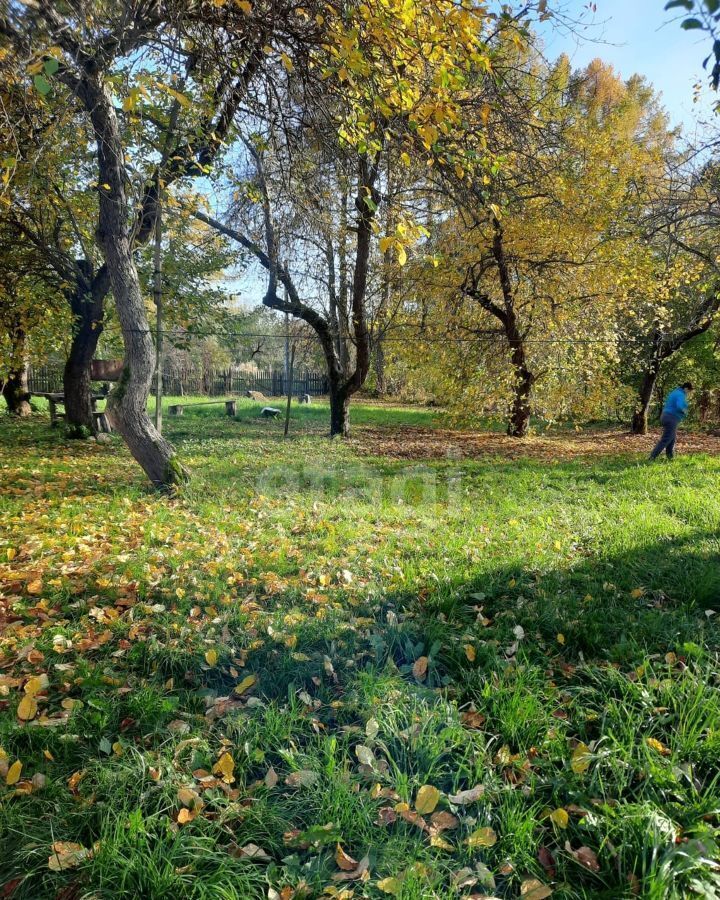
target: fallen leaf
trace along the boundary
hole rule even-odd
[[[464,806],[475,802],[482,797],[485,792],[485,788],[484,785],[477,785],[470,789],[458,792],[457,794],[448,796],[449,802],[456,806]]]
[[[31,694],[26,694],[19,703],[17,710],[17,716],[20,720],[25,721],[31,720],[36,716],[38,709],[37,699]]]
[[[238,685],[236,685],[233,692],[239,696],[243,694],[256,684],[257,678],[255,674],[250,674],[243,679]]]
[[[438,831],[451,830],[457,827],[459,823],[458,819],[448,811],[435,811],[431,817],[431,823],[434,829]]]
[[[441,796],[441,792],[435,787],[431,785],[424,785],[418,790],[415,802],[415,809],[421,815],[426,815],[434,811]]]
[[[217,650],[213,648],[206,651],[205,654],[205,659],[208,665],[212,667],[216,666],[218,659],[218,654]]]
[[[491,847],[497,842],[497,836],[493,829],[488,827],[481,827],[473,832],[466,840],[466,844],[472,848],[481,847]]]
[[[475,647],[471,644],[466,644],[464,647],[466,657],[469,662],[474,662],[476,658],[476,651]]]
[[[545,871],[550,878],[554,878],[556,874],[556,865],[554,857],[550,850],[542,845],[538,852],[538,860]]]
[[[588,746],[580,741],[573,751],[571,758],[571,770],[577,774],[582,774],[587,771],[590,765],[592,754]]]
[[[581,865],[585,868],[593,872],[600,872],[600,867],[597,855],[593,850],[585,846],[580,847],[578,850],[573,850],[568,841],[565,845],[566,851]]]
[[[473,729],[481,729],[487,718],[482,714],[473,710],[463,711],[461,715],[461,721],[464,726]]]
[[[335,859],[336,863],[340,869],[347,872],[355,870],[358,866],[358,861],[347,854],[339,843],[336,845]]]
[[[538,880],[533,878],[522,881],[520,888],[520,895],[527,900],[544,900],[552,895],[552,889]]]
[[[652,749],[663,756],[667,756],[671,754],[671,750],[660,741],[654,738],[646,738],[646,744]]]
[[[276,772],[272,766],[271,766],[266,773],[264,778],[264,782],[267,788],[270,789],[274,788],[278,782],[278,776]]]
[[[303,787],[311,786],[316,783],[319,777],[316,772],[309,770],[299,770],[287,776],[285,783],[289,786],[294,787],[305,786]]]
[[[20,760],[16,760],[8,769],[5,780],[7,785],[14,785],[19,781],[22,769],[22,763]]]
[[[75,867],[85,860],[91,858],[94,852],[93,848],[85,848],[81,844],[61,841],[57,841],[52,844],[51,848],[52,852],[48,859],[48,868],[52,871],[59,871]]]
[[[359,879],[364,877],[369,870],[370,863],[368,854],[357,864],[357,867],[351,871],[335,873],[332,877],[334,881],[346,881]]]
[[[252,843],[249,843],[241,848],[236,849],[231,853],[235,858],[242,859],[248,859],[259,862],[270,862],[271,858],[269,854],[256,844]]]
[[[562,808],[557,808],[550,814],[550,818],[553,823],[560,828],[564,829],[568,827],[569,818],[568,813]]]
[[[235,779],[233,774],[235,763],[231,754],[227,751],[222,753],[213,767],[213,774],[221,775],[224,782],[228,784],[232,783]]]
[[[428,666],[428,656],[420,656],[413,665],[412,673],[416,680],[423,681],[426,677]]]
[[[375,757],[372,749],[364,745],[360,744],[355,747],[356,756],[362,765],[373,766],[375,763]]]
[[[396,876],[392,876],[383,879],[377,882],[376,887],[384,893],[394,896],[400,896],[403,886],[403,880]]]

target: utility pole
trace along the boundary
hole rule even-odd
[[[285,315],[285,354],[284,369],[285,391],[287,395],[291,395],[291,389],[290,380],[291,376],[290,353],[290,333],[289,314],[286,310]],[[287,303],[287,289],[285,289],[285,300]]]
[[[158,182],[157,209],[155,225],[153,293],[156,309],[156,380],[155,403],[155,427],[158,432],[162,432],[163,363],[163,309],[162,286],[162,192],[161,173],[158,173]]]

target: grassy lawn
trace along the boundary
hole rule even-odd
[[[41,417],[21,423],[0,419],[0,896],[17,898],[404,898],[603,898],[719,897],[720,757],[720,457],[700,454],[650,466],[640,453],[557,458],[528,455],[402,459],[380,454],[369,435],[386,426],[429,429],[440,426],[433,410],[353,404],[354,440],[326,440],[327,406],[294,407],[290,440],[282,439],[282,423],[258,420],[259,405],[241,400],[238,418],[228,420],[221,405],[190,409],[164,423],[195,478],[176,498],[154,496],[116,436],[109,444],[68,442]]]

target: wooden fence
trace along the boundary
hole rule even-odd
[[[175,396],[198,395],[212,396],[243,395],[249,390],[258,391],[269,396],[281,396],[287,394],[284,370],[271,370],[247,372],[231,368],[226,370],[170,369],[163,372],[163,394]],[[63,383],[63,370],[61,366],[32,366],[29,372],[29,389],[32,393],[62,391]],[[316,396],[328,393],[328,380],[326,374],[306,370],[293,373],[292,393],[297,396],[304,394]],[[153,379],[153,392],[155,389],[155,379]]]

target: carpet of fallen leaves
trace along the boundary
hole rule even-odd
[[[0,860],[0,897],[116,896],[102,879],[132,853],[107,823],[128,796],[119,833],[151,831],[178,855],[168,868],[175,896],[286,899],[370,897],[592,897],[607,884],[624,886],[615,896],[639,896],[642,867],[623,851],[621,801],[653,780],[693,793],[711,771],[719,737],[696,711],[706,748],[672,749],[674,691],[697,697],[692,671],[695,643],[676,653],[672,638],[650,661],[586,664],[580,611],[552,610],[536,579],[505,578],[496,604],[482,592],[453,592],[448,610],[460,603],[458,617],[425,606],[433,592],[432,578],[410,598],[401,555],[414,559],[410,548],[393,545],[397,513],[344,519],[327,499],[225,493],[223,481],[171,497],[153,496],[118,441],[109,446],[59,443],[46,449],[2,447],[0,470],[4,516],[0,529],[0,842],[12,839],[13,853]],[[408,427],[387,429],[364,426],[338,453],[417,459],[533,456],[543,460],[647,451],[653,440],[609,432],[525,439]],[[621,751],[598,728],[604,709],[590,685],[600,677],[633,693],[645,736]],[[597,604],[635,604],[662,614],[669,604],[663,592],[629,591],[607,582]],[[681,449],[715,453],[720,440],[684,434]],[[227,868],[236,887],[186,887],[185,875],[209,885],[214,873]],[[443,521],[423,535],[427,553],[441,553]],[[710,794],[692,815],[715,826],[718,813]],[[663,825],[669,846],[688,840],[680,824]],[[528,660],[534,654],[534,694],[523,708]],[[480,526],[474,553],[489,554],[490,528]],[[551,553],[566,552],[548,516]],[[508,722],[492,717],[498,696],[507,702]],[[508,535],[522,532],[522,524],[511,517],[501,526]],[[642,820],[633,794],[627,820]],[[576,606],[589,610],[596,601],[588,594]],[[153,896],[154,888],[135,887],[135,896]],[[194,463],[202,474],[202,443]],[[321,459],[336,451],[311,450]]]
[[[546,462],[560,462],[584,457],[613,456],[639,453],[648,454],[659,437],[660,431],[652,430],[646,435],[634,435],[623,429],[587,430],[575,432],[562,431],[556,434],[530,435],[522,439],[514,438],[498,433],[460,431],[442,428],[428,428],[412,426],[372,427],[364,426],[354,432],[351,444],[359,454],[400,459],[427,460],[452,459],[481,459],[485,457],[497,457],[509,459],[532,458]],[[693,432],[682,432],[677,443],[677,453],[695,453],[720,454],[720,436]]]

